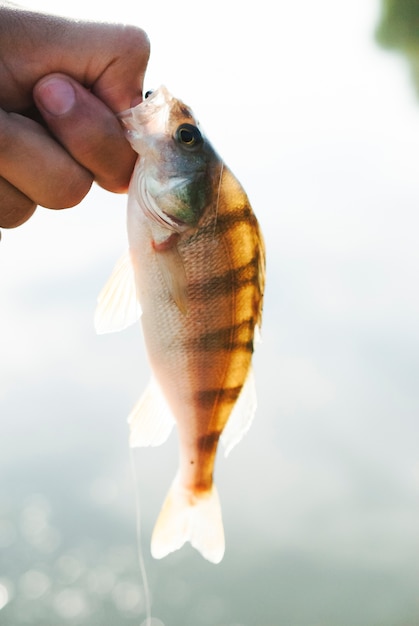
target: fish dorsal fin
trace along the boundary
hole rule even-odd
[[[188,297],[187,290],[187,279],[184,264],[176,244],[163,248],[160,250],[156,250],[158,264],[164,280],[173,300],[183,314],[187,314],[187,301]]]
[[[255,381],[252,367],[250,369],[244,385],[236,402],[221,436],[221,441],[224,447],[225,453],[226,457],[238,442],[239,442],[249,429],[253,420],[257,405]]]
[[[169,407],[154,377],[152,377],[148,386],[143,394],[132,410],[128,418],[128,422],[130,427],[130,447],[138,447],[157,446],[165,442],[169,436],[174,424],[174,420]]]
[[[129,252],[126,252],[119,260],[116,264],[108,280],[99,295],[94,320],[95,329],[98,334],[120,331],[134,323],[140,318],[141,310],[136,295],[136,291],[134,273]]]

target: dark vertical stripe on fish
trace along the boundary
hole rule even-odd
[[[197,235],[200,237],[210,236],[211,238],[215,235],[221,235],[226,232],[235,227],[245,223],[249,225],[249,229],[253,230],[255,225],[257,222],[250,205],[239,205],[239,206],[225,214],[216,214],[204,224],[200,226],[198,233],[191,234],[190,239],[194,239]]]
[[[208,453],[213,452],[218,443],[221,433],[222,432],[218,430],[214,430],[198,438],[198,446],[200,450]]]
[[[253,339],[255,322],[253,317],[229,327],[225,327],[203,334],[193,341],[191,348],[198,351],[207,352],[213,352],[225,350],[230,351],[243,350],[241,351],[253,352]]]
[[[198,391],[196,394],[196,398],[199,405],[204,409],[210,408],[216,405],[217,401],[223,404],[234,404],[236,401],[242,389],[242,385],[230,388],[218,388]]]
[[[251,260],[243,265],[229,270],[204,282],[190,284],[188,290],[191,298],[196,299],[208,299],[208,297],[215,297],[224,295],[230,293],[232,289],[237,290],[249,285],[257,285],[259,280],[259,267],[260,263],[259,254],[255,254]]]

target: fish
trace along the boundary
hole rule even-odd
[[[150,383],[128,417],[131,447],[160,445],[165,441],[176,422],[179,442],[179,467],[156,522],[151,539],[151,555],[159,560],[189,542],[209,562],[220,563],[226,550],[220,501],[213,477],[218,444],[221,439],[227,455],[249,429],[256,409],[256,393],[252,364],[252,355],[261,324],[265,281],[265,247],[260,227],[243,188],[208,140],[191,108],[175,97],[163,85],[147,95],[140,104],[120,114],[127,138],[138,155],[128,192],[127,227],[129,250],[119,261],[99,296],[95,317],[96,332],[101,333],[121,330],[140,318],[151,372]]]

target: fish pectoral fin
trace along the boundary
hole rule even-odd
[[[256,390],[254,376],[252,368],[250,368],[245,382],[238,398],[233,408],[226,425],[222,433],[220,438],[224,448],[226,457],[234,447],[242,438],[246,434],[250,427],[254,417],[257,406]]]
[[[119,331],[126,328],[137,321],[141,315],[141,309],[137,299],[136,293],[134,273],[129,252],[126,252],[117,262],[109,278],[98,297],[98,302],[94,318],[95,331],[99,334]]]
[[[173,300],[183,314],[187,314],[187,280],[185,268],[180,254],[176,245],[174,245],[160,251],[156,251],[159,267],[164,280]]]
[[[128,421],[130,428],[130,437],[129,441],[130,447],[137,447],[158,446],[165,442],[169,436],[175,423],[169,407],[155,379],[153,377],[148,386],[138,402],[136,404],[128,417]]]
[[[225,542],[220,503],[216,488],[213,484],[211,491],[196,493],[182,487],[177,475],[170,489],[156,523],[151,540],[151,552],[153,557],[157,559],[163,558],[170,553],[179,549],[188,541],[207,560],[216,564],[222,560],[225,549]]]

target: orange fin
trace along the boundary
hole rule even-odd
[[[210,491],[197,494],[182,487],[178,477],[176,477],[166,498],[154,529],[151,542],[151,552],[153,557],[157,559],[163,558],[170,553],[179,549],[188,541],[207,560],[216,564],[222,560],[225,549],[225,544],[221,510],[218,494],[214,484]]]
[[[130,447],[137,447],[158,446],[165,442],[169,436],[175,423],[170,410],[162,393],[156,381],[152,378],[147,388],[131,412],[128,418],[128,422],[130,427],[130,437],[129,441]]]
[[[94,320],[95,329],[98,334],[120,331],[139,320],[141,313],[141,309],[137,299],[136,292],[134,273],[129,253],[128,251],[119,260],[116,264],[108,280],[99,295]]]
[[[236,403],[233,408],[227,423],[220,438],[225,450],[224,454],[227,456],[234,447],[248,431],[252,423],[257,406],[256,390],[254,377],[252,368],[250,368],[245,382]]]

